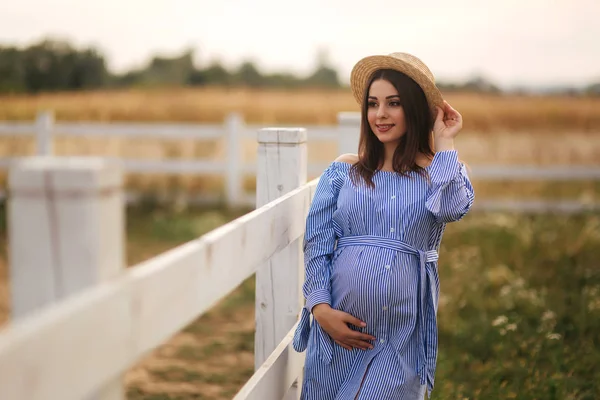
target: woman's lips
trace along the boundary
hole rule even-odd
[[[395,124],[377,124],[376,126],[379,132],[384,133],[390,130],[394,125]]]

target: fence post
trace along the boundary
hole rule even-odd
[[[43,156],[52,155],[53,153],[53,137],[54,115],[52,111],[42,111],[37,114],[36,121],[36,135],[37,151],[37,155]]]
[[[302,237],[272,257],[266,264],[259,268],[256,274],[256,308],[255,361],[255,369],[259,367],[271,353],[297,321],[298,314],[302,306],[300,291],[303,275]],[[305,184],[307,179],[307,136],[305,128],[266,128],[258,131],[257,183],[256,204],[260,207]]]
[[[338,115],[339,132],[338,141],[338,150],[339,154],[343,154],[348,153],[357,154],[359,142],[361,119],[360,113],[350,112],[340,112]]]
[[[124,209],[122,187],[122,172],[120,167],[97,158],[74,158],[30,157],[17,162],[9,170],[8,234],[10,254],[10,277],[12,318],[19,318],[70,296],[83,289],[118,276],[124,268]],[[124,400],[123,386],[120,379],[115,379],[88,400]]]
[[[232,113],[227,116],[225,123],[227,139],[226,137],[226,152],[227,156],[226,161],[226,172],[225,193],[227,206],[238,206],[243,202],[242,195],[242,158],[241,143],[244,138],[242,130],[244,124],[242,116],[237,113]]]

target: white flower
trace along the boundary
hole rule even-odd
[[[545,322],[551,320],[553,320],[555,317],[555,313],[550,310],[548,310],[544,312],[541,319]]]
[[[502,315],[503,316],[499,316],[492,322],[492,326],[497,326],[505,324],[508,322],[508,318],[506,316]]]
[[[550,340],[559,340],[561,337],[561,335],[556,333],[548,333],[546,337]]]
[[[500,296],[502,297],[506,297],[511,291],[511,287],[508,285],[506,285],[502,287],[500,291]]]
[[[508,331],[515,331],[517,328],[517,324],[513,323],[512,323],[508,325],[507,324],[506,329]]]

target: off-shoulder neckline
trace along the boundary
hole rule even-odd
[[[341,161],[333,161],[332,164],[341,164],[345,166],[346,168],[350,168],[353,164],[347,162]],[[374,171],[377,173],[390,174],[399,174],[395,171],[379,170]],[[432,164],[431,162],[427,167],[424,167],[424,168],[427,172],[430,168]],[[412,171],[415,172],[417,171]]]

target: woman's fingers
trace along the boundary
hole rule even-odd
[[[373,348],[373,346],[370,342],[375,340],[374,336],[354,331],[352,331],[343,341],[344,343],[352,346],[353,347],[359,348],[364,350]]]
[[[372,341],[377,339],[374,336],[367,334],[355,331],[351,331],[353,332],[349,334],[349,339],[359,340],[368,341]]]
[[[461,117],[460,113],[456,110],[446,101],[444,101],[445,107],[445,111],[447,119],[457,119],[461,118]]]
[[[438,106],[436,106],[437,110],[436,121],[436,123],[442,123],[445,117],[445,113],[443,109]]]
[[[359,348],[363,350],[372,349],[374,345],[362,340],[350,339],[346,342],[349,344],[353,346],[354,347]]]
[[[343,321],[347,323],[351,324],[357,327],[365,327],[366,325],[366,323],[362,321],[348,313],[344,313],[344,316]]]
[[[373,349],[373,345],[367,342],[361,340],[351,339],[347,339],[343,341],[334,341],[337,343],[341,346],[349,350],[353,350],[351,349],[356,348],[363,350]]]
[[[335,340],[335,344],[336,343],[342,347],[347,350],[353,350],[352,346],[351,346],[340,341]]]

